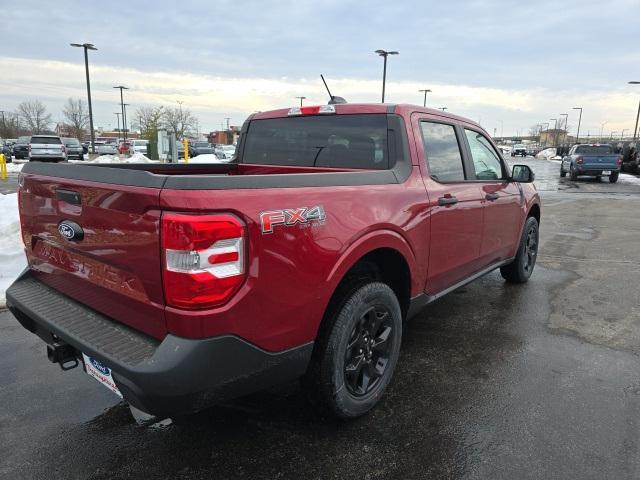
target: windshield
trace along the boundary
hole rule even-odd
[[[70,146],[76,146],[80,145],[80,141],[79,143],[78,139],[72,138],[64,138],[63,141],[64,144]]]
[[[133,140],[133,145],[138,146],[146,146],[147,144],[147,142],[143,140],[135,140],[134,142]]]
[[[244,147],[242,162],[259,164],[369,169],[385,169],[390,168],[387,146],[387,116],[378,114],[364,114],[360,115],[342,115],[295,117],[255,120],[249,124]]]
[[[611,146],[607,145],[582,145],[577,147],[575,153],[577,154],[600,155],[608,155],[613,153]]]

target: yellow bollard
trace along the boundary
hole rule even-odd
[[[7,180],[8,176],[7,170],[6,159],[4,154],[0,154],[0,179],[5,180]]]
[[[185,138],[183,141],[184,153],[184,159],[185,163],[188,163],[189,158],[188,153],[188,139]]]

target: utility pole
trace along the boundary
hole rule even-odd
[[[73,47],[79,47],[84,49],[85,68],[86,78],[87,91],[88,103],[90,126],[91,150],[92,153],[95,154],[95,136],[93,120],[92,106],[90,85],[90,81],[88,59],[88,50],[92,50],[96,51],[97,49],[93,44],[87,43],[82,44],[74,43],[69,44]]]
[[[638,122],[640,118],[640,101],[639,101],[636,119],[634,130],[633,141],[635,142],[637,137],[638,131]],[[631,81],[627,82],[630,84],[634,84],[635,85],[640,84],[640,81]]]
[[[580,131],[581,119],[583,108],[581,107],[573,107],[574,110],[578,110],[580,111],[579,116],[579,121],[577,129],[576,138],[576,144],[579,144],[579,135]]]
[[[599,142],[601,142],[603,137],[603,133],[604,127],[608,122],[609,121],[606,121],[601,124],[601,128]]]
[[[124,134],[123,135],[123,140],[126,141],[126,117],[124,104],[123,95],[123,90],[128,89],[127,87],[121,85],[119,86],[115,86],[112,88],[120,90],[121,102],[121,104],[122,122]]]
[[[424,92],[424,96],[423,107],[426,107],[427,93],[433,91],[429,89],[420,89],[419,92]]]
[[[551,121],[555,121],[554,127],[554,131],[553,138],[554,138],[553,142],[553,146],[556,147],[557,147],[557,119],[553,118],[555,119],[550,119]]]
[[[388,55],[397,55],[400,53],[396,51],[387,51],[380,49],[373,52],[383,57],[384,61],[383,66],[383,74],[382,95],[382,99],[381,103],[384,103],[385,99],[386,76],[387,63],[387,59]]]
[[[564,138],[564,142],[565,144],[567,140],[568,128],[568,113],[562,113],[564,114],[560,114],[560,116],[565,116],[565,123],[564,132],[565,130]]]
[[[227,129],[228,132],[229,130],[229,125],[230,117],[225,117]]]

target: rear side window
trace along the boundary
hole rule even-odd
[[[428,167],[430,176],[435,180],[441,182],[465,181],[465,177],[461,152],[454,126],[445,124],[422,121],[421,127]]]
[[[250,163],[272,165],[306,166],[364,169],[387,169],[393,166],[389,157],[387,135],[387,116],[380,114],[365,114],[363,115],[340,115],[296,117],[256,120],[250,122],[246,135],[242,163]]]
[[[581,145],[576,148],[575,152],[576,154],[597,155],[608,155],[613,154],[612,146],[607,145]]]
[[[30,143],[33,144],[60,144],[62,143],[60,138],[58,137],[42,137],[33,136],[31,139]]]

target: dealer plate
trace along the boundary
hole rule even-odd
[[[607,170],[601,172],[603,173],[601,174],[606,175],[610,175],[611,173],[611,171]]]
[[[95,359],[94,359],[83,353],[84,366],[87,374],[95,379],[117,395],[122,398],[122,395],[113,379],[111,369]]]

